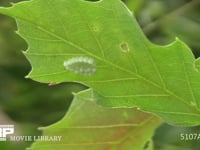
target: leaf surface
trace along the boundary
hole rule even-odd
[[[194,67],[194,63],[195,59],[190,49],[184,43],[177,39],[174,43],[166,46],[160,46],[150,43],[145,37],[132,14],[120,0],[103,0],[96,2],[90,2],[82,0],[34,0],[32,1],[19,3],[9,8],[1,8],[0,12],[16,18],[20,35],[28,42],[29,47],[25,54],[29,60],[32,66],[32,70],[28,77],[40,82],[77,82],[82,83],[92,88],[104,98],[97,102],[102,105],[114,107],[138,107],[145,111],[156,113],[166,120],[169,123],[180,125],[200,125],[200,74]],[[94,59],[96,66],[96,73],[91,76],[84,76],[65,69],[63,62],[75,57],[88,57]]]
[[[61,141],[40,141],[36,142],[32,145],[31,150],[54,150],[56,149],[63,150],[67,149],[72,150],[131,150],[136,150],[151,149],[151,140],[155,129],[160,125],[161,121],[160,119],[150,114],[145,113],[133,108],[107,108],[99,106],[95,102],[99,97],[90,89],[76,94],[71,106],[69,110],[64,118],[58,122],[50,126],[42,128],[44,136],[53,137],[56,135],[62,136]]]

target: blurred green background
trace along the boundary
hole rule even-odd
[[[29,79],[25,79],[24,76],[27,75],[31,68],[29,63],[21,52],[27,49],[27,45],[25,41],[14,32],[17,30],[15,21],[7,16],[0,15],[0,124],[15,124],[19,135],[38,135],[42,134],[37,129],[37,127],[49,125],[61,119],[65,114],[72,100],[72,92],[77,92],[86,88],[87,87],[72,83],[67,83],[55,86],[51,86],[33,81]],[[177,35],[178,37],[190,46],[196,58],[200,56],[200,0],[129,0],[124,0],[124,1],[135,15],[141,27],[148,38],[154,43],[161,45],[167,44],[173,41]],[[154,139],[155,150],[199,150],[200,146],[200,141],[180,141],[180,133],[200,133],[200,127],[184,128],[186,127],[175,127],[164,124],[156,132]],[[0,150],[11,150],[13,149],[22,150],[30,146],[30,142],[13,143],[5,142],[0,142]],[[11,1],[12,3],[18,2],[21,0],[0,0],[0,6],[10,6]]]

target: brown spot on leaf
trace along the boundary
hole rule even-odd
[[[128,43],[124,42],[120,44],[120,49],[121,47],[122,52],[126,53],[129,52],[129,48]]]
[[[100,25],[96,23],[92,25],[92,31],[95,32],[100,32],[101,28],[100,30]]]
[[[148,149],[149,147],[150,141],[147,141],[144,146],[143,149],[144,150]]]

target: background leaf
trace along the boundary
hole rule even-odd
[[[130,10],[133,11],[136,15],[143,4],[145,2],[143,1],[145,0],[123,0]]]
[[[106,108],[96,105],[95,101],[100,97],[90,89],[76,94],[71,106],[65,117],[60,121],[50,126],[42,128],[43,132],[45,136],[53,136],[57,135],[62,136],[62,140],[59,142],[49,142],[45,141],[41,142],[37,142],[32,145],[31,150],[41,150],[45,149],[52,150],[58,149],[89,150],[104,150],[108,149],[129,150],[143,150],[144,147],[150,150],[151,145],[149,141],[153,135],[155,129],[160,125],[161,121],[160,119],[150,114],[145,113],[133,108]]]

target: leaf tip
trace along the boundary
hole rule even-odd
[[[27,53],[27,51],[23,50],[21,51],[25,56]]]
[[[72,95],[75,96],[77,95],[77,93],[73,92],[72,91]]]
[[[186,43],[181,40],[180,38],[176,37],[175,38],[175,42],[173,43],[177,43],[182,44],[188,47]]]
[[[175,42],[183,42],[177,37],[175,37]]]
[[[14,32],[18,35],[20,35],[20,34],[19,30],[17,30]]]
[[[16,4],[12,2],[8,3],[12,6],[14,6]]]
[[[44,127],[38,127],[37,129],[41,131],[44,130]]]
[[[30,79],[30,77],[31,76],[27,75],[26,74],[25,79]]]

